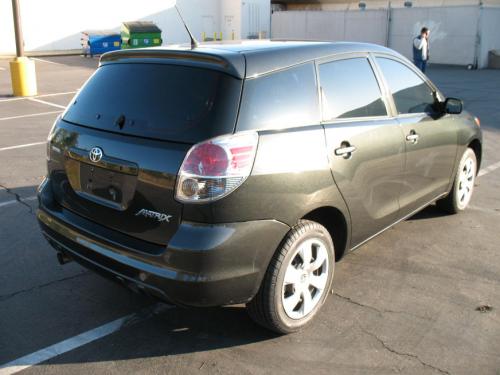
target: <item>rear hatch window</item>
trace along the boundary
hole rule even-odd
[[[194,143],[219,135],[232,132],[235,124],[242,85],[242,81],[229,75],[213,70],[178,65],[127,63],[117,63],[102,65],[88,81],[64,114],[64,120],[76,124],[98,129],[124,134],[177,142]]]

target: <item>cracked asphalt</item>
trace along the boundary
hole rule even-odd
[[[289,336],[276,336],[253,324],[241,306],[207,309],[164,308],[148,298],[134,294],[72,263],[60,267],[53,251],[41,236],[35,219],[36,201],[32,197],[45,172],[45,146],[41,144],[1,151],[0,180],[0,366],[21,357],[131,314],[133,318],[118,331],[24,370],[34,374],[142,373],[197,374],[277,374],[300,373],[331,374],[500,374],[500,168],[479,178],[470,209],[460,215],[448,216],[431,207],[392,228],[349,255],[336,265],[333,291],[315,322],[304,331]],[[483,168],[500,162],[500,70],[469,71],[459,68],[430,66],[429,75],[446,95],[463,98],[466,108],[481,118],[485,138]],[[10,100],[9,71],[0,69],[0,148],[43,142],[57,114],[35,115],[39,113],[58,111],[57,107],[27,100]],[[97,66],[97,60],[75,57],[44,58],[50,62],[36,61],[40,94],[71,93],[44,97],[43,101],[64,106]],[[8,68],[8,61],[0,60],[0,67]]]

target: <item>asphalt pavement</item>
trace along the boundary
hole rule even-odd
[[[53,251],[40,234],[34,215],[36,209],[35,190],[45,174],[45,139],[54,120],[97,66],[97,59],[73,56],[36,59],[39,95],[29,99],[12,98],[7,60],[0,61],[0,375],[19,370],[39,374],[137,373],[202,374],[391,374],[500,374],[500,70],[467,71],[463,68],[430,66],[429,75],[446,95],[464,99],[466,109],[479,116],[484,134],[483,168],[469,209],[461,215],[447,216],[432,206],[389,230],[348,255],[335,266],[334,290],[314,323],[302,332],[286,336],[277,336],[255,325],[247,316],[243,306],[202,309],[172,307],[130,292],[72,263],[60,267]]]

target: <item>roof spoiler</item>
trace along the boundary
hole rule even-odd
[[[238,55],[231,59],[206,51],[200,52],[188,49],[175,49],[153,48],[150,49],[135,49],[114,51],[102,55],[100,61],[99,66],[115,63],[140,62],[160,63],[176,65],[203,67],[214,70],[218,70],[242,80],[245,76],[245,60]]]

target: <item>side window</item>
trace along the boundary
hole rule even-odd
[[[347,118],[381,116],[387,116],[387,111],[385,105],[381,97],[381,91],[370,64],[366,58],[351,58],[353,59],[340,60],[322,64],[319,67],[319,71],[321,86],[323,110],[323,120],[327,121],[339,118]]]
[[[425,112],[430,113],[434,112],[434,108],[435,100],[433,92],[429,86],[413,71],[403,64],[394,60],[385,58],[377,58],[377,61],[384,75],[394,99],[398,113],[400,114],[419,113]]]
[[[238,124],[238,130],[269,129],[275,129],[295,127],[319,123],[318,97],[314,67],[313,63],[309,63],[253,79],[247,79],[244,84],[242,100]]]

